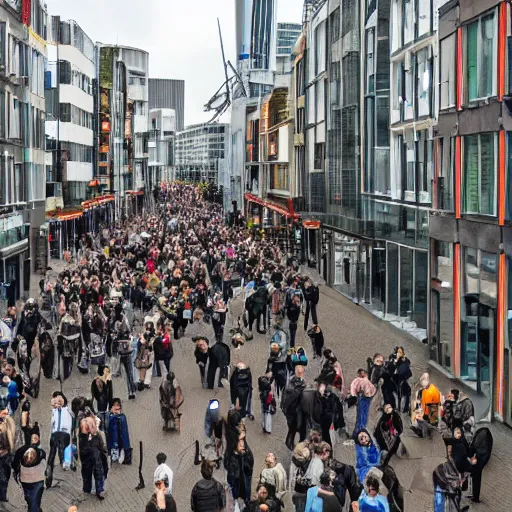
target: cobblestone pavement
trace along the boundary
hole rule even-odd
[[[71,503],[79,504],[79,512],[99,511],[142,512],[152,492],[152,476],[156,463],[155,456],[160,450],[168,454],[168,463],[174,472],[173,493],[180,512],[190,510],[190,493],[194,484],[200,477],[198,468],[193,465],[193,444],[196,439],[203,439],[204,412],[209,399],[214,395],[227,402],[227,390],[210,391],[202,389],[193,354],[194,346],[190,338],[200,333],[212,336],[212,327],[199,322],[188,327],[185,337],[175,343],[172,366],[184,392],[184,401],[181,434],[163,432],[158,403],[159,378],[154,378],[152,389],[138,393],[135,401],[128,401],[124,380],[114,378],[114,395],[122,398],[129,423],[131,440],[134,447],[133,466],[114,466],[108,475],[106,500],[100,503],[96,497],[82,494],[80,473],[64,473],[57,467],[53,488],[44,492],[43,509],[47,512],[65,512]],[[413,365],[414,379],[428,368],[426,346],[399,335],[392,327],[353,304],[328,287],[322,286],[319,308],[319,321],[322,326],[327,346],[332,347],[342,362],[346,380],[354,379],[357,368],[365,365],[366,358],[377,351],[387,354],[398,344],[404,345]],[[510,510],[505,495],[512,469],[512,452],[511,431],[496,423],[492,428],[495,439],[495,451],[484,476],[481,504],[471,508],[477,512],[488,512]],[[432,457],[432,445],[424,444],[414,450],[416,459],[393,459],[392,464],[400,480],[408,490],[413,485],[414,491],[406,493],[406,511],[428,512],[432,510],[431,472],[440,459]],[[285,467],[289,467],[290,455],[284,444],[286,425],[283,415],[279,411],[275,418],[272,436],[263,435],[260,424],[259,402],[256,398],[253,402],[255,422],[248,422],[248,442],[255,456],[254,481],[263,467],[265,454],[272,450]],[[266,336],[256,335],[255,339],[233,353],[232,359],[244,361],[251,366],[255,387],[259,376],[264,372],[268,351]],[[40,422],[44,448],[48,449],[48,435],[50,419],[50,394],[59,387],[56,382],[41,378],[42,390],[39,398],[33,401],[33,419]],[[63,389],[68,398],[81,394],[89,395],[92,376],[82,376],[75,368],[71,378],[64,383]],[[7,511],[26,510],[20,490],[11,478],[9,489],[10,504],[3,508]],[[338,443],[335,448],[336,458],[355,464],[355,448]],[[139,455],[138,444],[141,439],[144,444],[143,474],[147,488],[137,492]],[[443,390],[449,389],[449,380],[435,373],[432,380]],[[318,374],[318,362],[311,359],[306,375],[311,379]],[[311,355],[310,345],[299,326],[299,340]],[[427,485],[418,490],[415,482],[422,481],[422,474]],[[294,510],[288,497],[286,501],[286,512]],[[350,428],[354,421],[353,414],[348,414],[347,422]],[[215,476],[222,480],[225,476],[222,470]]]

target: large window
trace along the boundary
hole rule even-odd
[[[414,40],[414,15],[413,0],[403,0],[403,10],[402,14],[403,18],[403,40],[404,46]]]
[[[369,29],[366,34],[366,93],[370,94],[375,92],[375,62],[374,55],[375,47],[374,36],[375,32],[374,29]]]
[[[441,53],[440,58],[440,108],[442,109],[455,106],[456,74],[455,58],[456,52],[456,35],[455,33],[440,42],[440,49]]]
[[[488,215],[496,215],[496,156],[497,152],[496,147],[497,141],[495,133],[481,133],[483,134],[464,137],[464,199],[463,203],[464,213],[468,213]]]
[[[417,24],[417,36],[420,37],[430,32],[432,25],[432,0],[417,0],[417,13],[418,17]]]
[[[401,0],[393,0],[392,7],[392,20],[390,26],[392,32],[391,39],[391,53],[393,53],[402,47],[402,19]]]
[[[494,11],[489,14],[483,16],[466,27],[466,75],[468,100],[471,101],[481,98],[485,98],[496,94],[496,73],[497,51],[497,42],[496,17]]]
[[[6,54],[7,50],[6,31],[6,23],[4,22],[0,22],[0,65],[6,66],[7,62]]]
[[[420,50],[416,55],[416,61],[417,65],[416,72],[417,94],[417,117],[423,117],[430,116],[431,112],[431,62],[429,57],[430,47]]]

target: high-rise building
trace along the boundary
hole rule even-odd
[[[45,108],[44,79],[46,52],[46,7],[42,0],[34,0],[30,2],[3,2],[0,6],[0,247],[0,311],[8,304],[14,305],[15,300],[25,295],[29,288],[31,271],[47,265],[46,236],[40,235],[45,219]]]
[[[175,111],[176,131],[183,131],[185,124],[184,104],[185,92],[185,80],[149,78],[149,109],[172,109]]]
[[[277,30],[276,70],[277,74],[291,74],[293,58],[292,52],[296,42],[302,31],[302,25],[294,23],[278,23]]]
[[[148,170],[148,140],[149,120],[148,97],[148,64],[149,56],[146,51],[124,46],[100,44],[98,46],[98,93],[97,97],[98,125],[98,163],[97,176],[103,189],[110,190],[116,194],[117,206],[122,208],[125,214],[139,211],[142,206],[146,178]]]

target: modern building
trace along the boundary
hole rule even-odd
[[[185,96],[185,80],[149,78],[149,109],[172,109],[175,111],[176,127],[176,131],[183,131],[185,126],[184,102]]]
[[[40,0],[30,2],[3,2],[0,6],[0,247],[0,309],[25,295],[29,288],[31,272],[46,265],[47,258],[46,245],[46,234],[40,232],[45,220],[44,125],[45,115],[44,80],[44,65],[46,57],[46,36],[47,24],[46,5]]]
[[[298,38],[302,32],[302,25],[295,23],[278,23],[277,27],[276,58],[276,74],[289,74],[292,70],[293,57],[292,55],[293,49]]]
[[[149,163],[148,182],[145,187],[149,191],[153,191],[158,188],[163,181],[173,181],[175,178],[175,155],[176,133],[176,112],[172,109],[152,109],[150,112],[150,127],[148,147],[149,149]]]
[[[93,207],[84,210],[82,203],[89,205],[92,198],[99,202],[101,198],[93,181],[95,162],[95,139],[94,92],[96,84],[95,45],[74,20],[63,21],[57,16],[51,16],[48,25],[48,56],[45,87],[47,118],[45,126],[46,136],[46,212],[50,237],[50,250],[52,257],[61,258],[65,251],[73,251],[77,241],[91,226],[91,217],[102,212],[95,212]],[[100,206],[106,210],[108,200]]]
[[[98,131],[97,178],[103,191],[115,193],[117,214],[128,214],[141,211],[144,203],[143,199],[148,170],[148,147],[149,125],[148,92],[148,64],[149,56],[146,51],[125,46],[98,44],[97,72],[99,81],[97,95]]]
[[[196,183],[205,182],[225,187],[229,166],[229,157],[230,125],[218,123],[210,124],[204,123],[187,127],[184,131],[176,133],[176,169],[175,173],[176,179]]]
[[[262,98],[272,92],[275,81],[277,37],[276,0],[236,0],[236,49],[238,58],[237,70],[242,82],[233,89],[231,111],[231,128],[232,138],[230,148],[231,162],[227,182],[229,186],[225,191],[224,205],[231,210],[244,210],[244,194],[247,189],[247,182],[258,181],[259,171],[259,155],[253,154],[247,161],[246,145],[249,136],[258,137],[257,132],[247,133],[248,122],[259,120]]]
[[[508,42],[510,11],[510,3],[503,1],[482,1],[456,0],[445,3],[439,11],[439,65],[435,83],[439,83],[439,118],[434,140],[433,207],[429,220],[430,254],[430,321],[429,338],[433,359],[449,373],[489,399],[488,416],[512,424],[512,313],[512,226],[511,162],[512,120],[512,87],[507,60],[511,58]]]

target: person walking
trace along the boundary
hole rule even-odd
[[[15,445],[15,439],[16,425],[13,419],[10,415],[7,407],[0,411],[0,502],[7,502],[7,490],[11,472],[11,468],[10,464],[11,460],[11,456]]]
[[[168,482],[165,476],[164,477],[156,476],[154,479],[154,483],[155,489],[153,494],[145,509],[146,512],[177,512],[176,502],[170,493],[167,492]]]
[[[161,452],[157,454],[156,458],[158,465],[154,473],[154,481],[162,481],[167,477],[167,481],[166,494],[172,494],[173,476],[173,472],[170,467],[166,464],[167,458],[165,453]]]
[[[41,512],[41,503],[44,490],[46,463],[46,452],[36,445],[25,445],[16,451],[12,465],[14,479],[21,484],[24,493],[24,497],[28,507],[28,512]]]
[[[290,344],[291,348],[295,347],[296,336],[298,321],[300,316],[301,310],[300,298],[298,295],[294,295],[290,303],[286,307],[286,316],[289,322]]]
[[[202,479],[197,482],[194,486],[191,493],[191,508],[193,512],[219,512],[225,509],[226,505],[226,497],[224,488],[220,482],[213,478],[213,467],[209,461],[203,460],[201,467],[201,473]]]
[[[319,300],[319,290],[318,286],[314,284],[309,278],[304,285],[304,296],[306,304],[306,308],[304,316],[304,330],[307,331],[310,312],[313,324],[318,324],[317,309],[316,310]]]

